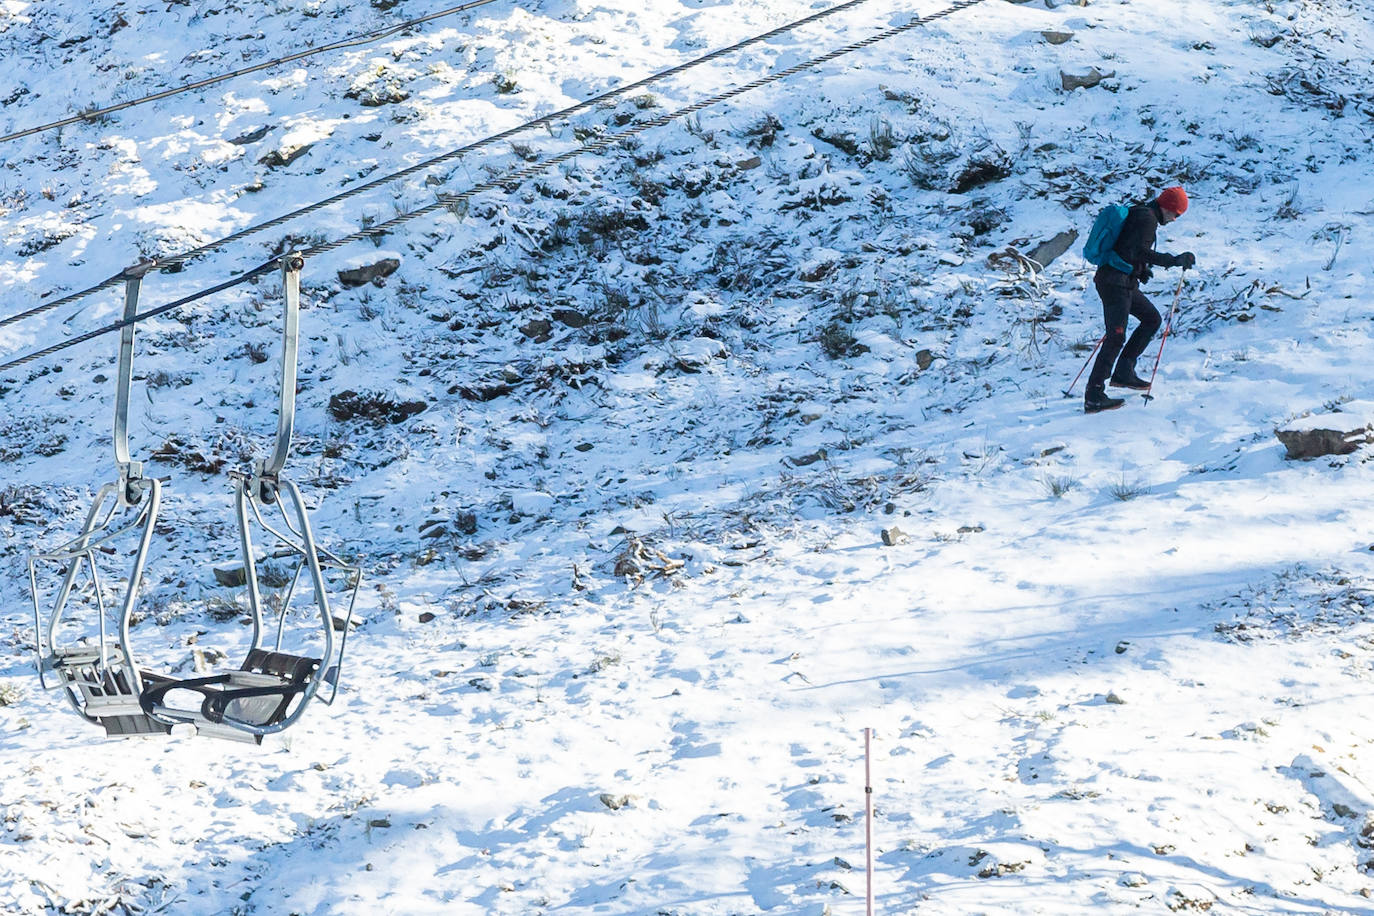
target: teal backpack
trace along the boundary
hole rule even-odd
[[[1093,223],[1083,250],[1083,256],[1090,263],[1097,266],[1109,266],[1128,275],[1133,274],[1134,269],[1113,250],[1118,239],[1129,209],[1126,205],[1109,205],[1100,212]]]

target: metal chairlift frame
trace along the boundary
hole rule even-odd
[[[281,258],[284,318],[277,435],[271,456],[257,462],[252,472],[231,471],[253,633],[249,653],[242,669],[210,677],[166,681],[142,692],[142,708],[151,718],[173,728],[191,726],[198,731],[232,729],[250,740],[290,728],[316,697],[329,706],[337,696],[346,642],[361,581],[361,569],[316,546],[307,508],[297,485],[282,474],[289,455],[294,426],[299,340],[300,277],[305,261],[297,251]],[[265,618],[252,527],[254,521],[279,544],[272,556],[296,556],[301,559],[281,604],[273,649],[265,649]],[[311,659],[281,652],[285,621],[303,569],[308,569],[319,612],[324,644],[320,659]],[[348,576],[350,593],[347,612],[339,622],[343,633],[337,637],[323,570],[338,570]],[[254,700],[279,701],[272,714],[255,721],[236,713]],[[200,708],[178,707],[165,702],[167,695],[177,689],[201,694]],[[264,506],[276,506],[288,535],[272,525],[264,516]]]
[[[74,540],[49,552],[30,555],[28,563],[31,594],[33,598],[38,673],[41,686],[47,690],[62,688],[76,712],[92,723],[105,724],[110,733],[137,734],[166,731],[144,717],[135,700],[142,690],[142,677],[130,651],[129,628],[161,502],[161,481],[143,476],[142,462],[132,461],[127,434],[135,329],[131,322],[121,330],[118,358],[113,444],[118,478],[101,486],[79,534]],[[107,628],[105,605],[95,551],[133,531],[141,532],[120,607],[118,641],[111,645]],[[96,646],[57,647],[58,632],[83,563],[89,567],[99,618],[99,640]],[[46,626],[42,620],[36,568],[43,563],[63,563],[66,569]],[[124,319],[129,322],[136,314],[142,279],[154,265],[148,261],[124,271],[125,291]],[[123,525],[112,527],[114,521],[131,509],[137,510]]]
[[[121,336],[114,440],[119,479],[102,487],[78,537],[57,550],[31,557],[29,566],[38,644],[40,682],[48,688],[46,673],[59,673],[70,702],[83,717],[118,735],[190,731],[199,734],[260,742],[263,736],[290,728],[314,698],[330,706],[337,697],[347,637],[361,583],[361,570],[316,545],[307,509],[298,487],[282,475],[289,454],[294,425],[299,337],[299,288],[304,259],[295,251],[280,260],[285,303],[278,425],[273,452],[250,472],[231,471],[253,633],[243,668],[208,677],[178,679],[138,669],[130,648],[130,623],[160,502],[160,481],[143,477],[141,463],[131,461],[128,443],[128,406],[132,375],[134,324],[126,325]],[[119,616],[119,643],[110,647],[94,551],[142,525],[142,533]],[[272,557],[298,556],[300,561],[281,604],[272,650],[264,648],[266,627],[252,530],[252,521],[278,541]],[[56,649],[57,631],[82,561],[90,565],[101,619],[98,649]],[[320,616],[324,646],[320,659],[282,653],[285,621],[303,569],[308,569]],[[45,631],[42,625],[35,567],[42,562],[69,563]],[[349,587],[348,612],[337,622],[330,608],[325,569],[345,573]],[[126,321],[136,316],[139,284],[151,263],[126,271]],[[201,694],[200,708],[190,709],[166,704],[167,694],[179,690]],[[134,521],[105,533],[118,510],[140,506]],[[277,506],[285,533],[264,518],[264,506]],[[101,510],[112,495],[115,499],[107,513]],[[294,521],[283,502],[290,500]],[[259,713],[246,718],[244,709]]]

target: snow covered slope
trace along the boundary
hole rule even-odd
[[[984,3],[403,226],[397,233],[307,260],[297,447],[289,468],[316,507],[321,537],[368,571],[341,698],[263,748],[201,740],[108,740],[36,686],[25,554],[69,539],[110,468],[111,335],[0,375],[0,599],[1,910],[19,913],[849,913],[863,910],[863,728],[875,728],[877,903],[881,913],[1366,912],[1374,889],[1374,722],[1364,692],[1374,677],[1368,452],[1289,462],[1273,430],[1323,414],[1352,430],[1369,424],[1369,238],[1374,227],[1374,13],[1352,1]],[[390,38],[0,146],[0,316],[94,284],[138,260],[180,253],[825,8],[802,0],[532,0],[491,4]],[[275,425],[279,291],[271,274],[140,326],[132,432],[135,450],[169,484],[133,640],[152,665],[175,671],[242,656],[249,632],[211,567],[232,562],[236,544],[225,472],[261,454]],[[419,0],[245,4],[0,0],[0,135],[435,11]],[[342,237],[942,8],[874,0],[552,125],[359,195],[145,280],[147,306],[185,297],[290,249]],[[1100,310],[1077,245],[1039,271],[1023,256],[1063,231],[1086,232],[1098,207],[1182,183],[1193,207],[1161,233],[1161,249],[1195,252],[1152,401],[1091,418],[1062,394],[1101,332]],[[109,323],[123,305],[117,288],[0,330],[0,363]],[[346,284],[340,270],[400,262],[378,283]],[[1167,310],[1179,274],[1162,270],[1146,291]]]

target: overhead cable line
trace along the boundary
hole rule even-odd
[[[232,288],[275,269],[279,262],[278,258],[266,263],[214,286],[197,292],[183,298],[122,320],[10,361],[0,367],[0,372],[4,372],[99,337],[165,314],[212,295]],[[125,279],[123,273],[119,279]]]
[[[318,244],[300,253],[307,258],[330,252],[358,241],[377,238],[414,219],[434,213],[441,209],[453,209],[479,195],[494,190],[512,190],[525,180],[579,156],[602,151],[652,129],[663,126],[770,84],[786,79],[844,56],[885,41],[979,3],[984,0],[960,0],[944,10],[918,18],[785,69],[714,95],[672,112],[640,123],[630,128],[479,184],[459,193],[440,195],[436,202],[333,241]]]
[[[841,4],[709,53],[700,57],[504,131],[348,189],[325,199],[241,230],[193,249],[157,260],[156,269],[166,272],[192,259],[385,185],[485,148],[530,130],[545,126],[723,57],[859,6],[870,0],[848,0]],[[0,329],[83,299],[121,284],[124,276],[121,272],[93,286],[44,303],[0,320]]]
[[[80,122],[89,121],[140,105],[202,88],[238,77],[327,52],[370,43],[427,22],[489,4],[497,0],[472,0],[466,3],[373,32],[359,35],[223,74],[201,80],[132,100],[102,108],[82,111],[75,116],[0,136],[0,142],[11,141]]]
[[[510,172],[455,194],[442,195],[432,204],[398,215],[390,220],[299,252],[305,259],[325,254],[359,241],[378,238],[411,221],[458,205],[491,190],[509,190],[531,177],[578,156],[602,151],[644,132],[670,123],[767,85],[777,82],[900,35],[978,4],[985,0],[960,0],[949,7],[875,34],[867,38],[712,96],[575,149]],[[209,289],[15,359],[0,365],[0,372],[5,372],[130,325],[162,315],[210,295],[233,287],[273,269],[277,263],[275,259]]]

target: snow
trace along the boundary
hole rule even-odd
[[[1369,419],[1370,273],[1373,18],[1363,4],[1213,0],[1066,4],[987,2],[496,193],[305,265],[296,445],[287,471],[304,489],[322,542],[366,569],[340,695],[261,747],[199,738],[109,739],[37,686],[25,555],[69,540],[111,468],[112,336],[0,375],[0,600],[0,912],[845,914],[863,910],[863,728],[874,728],[876,907],[882,913],[1364,912],[1370,910],[1374,718],[1363,699],[1374,672],[1368,452],[1288,462],[1273,430]],[[808,1],[539,0],[490,6],[384,40],[6,144],[0,174],[0,282],[7,315],[107,278],[141,257],[177,253],[821,9]],[[167,485],[133,641],[152,668],[189,672],[197,656],[236,665],[250,638],[211,568],[233,561],[237,543],[226,471],[265,453],[276,419],[281,293],[272,273],[140,328],[131,422],[134,450]],[[0,133],[434,11],[419,4],[82,4],[0,0]],[[875,0],[611,104],[276,228],[143,282],[145,307],[173,301],[289,250],[335,238],[911,19],[909,6]],[[1088,225],[1099,206],[1186,185],[1191,210],[1161,232],[1161,250],[1196,252],[1150,400],[1090,418],[1062,394],[1101,332],[1100,309],[1077,247],[1034,275],[1003,254]],[[0,362],[102,325],[123,307],[120,290],[0,330]],[[403,422],[339,419],[329,401],[345,389],[427,404]],[[389,258],[403,266],[381,284],[344,289],[335,272]],[[1162,269],[1146,292],[1167,311],[1179,273]],[[1093,89],[1062,90],[1060,73],[1114,73]],[[373,106],[347,94],[394,85],[409,97]],[[955,193],[956,182],[989,165],[1005,176]],[[309,154],[274,167],[263,156],[312,141]]]

